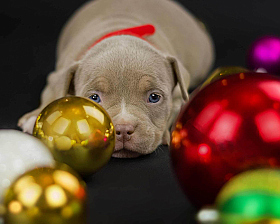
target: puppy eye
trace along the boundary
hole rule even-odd
[[[159,94],[153,93],[151,95],[150,93],[149,100],[147,100],[151,103],[156,103],[160,100],[161,96]]]
[[[101,101],[100,96],[98,94],[94,94],[89,97],[89,98],[97,103],[100,103]]]

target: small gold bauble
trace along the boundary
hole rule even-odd
[[[213,82],[219,79],[224,77],[225,76],[240,73],[244,73],[249,72],[249,70],[245,68],[236,66],[226,66],[224,67],[220,67],[214,70],[209,76],[206,80],[201,86],[200,89],[204,88],[204,87]]]
[[[4,196],[4,220],[5,224],[33,224],[37,223],[44,224],[66,224],[73,223],[81,224],[86,223],[86,193],[85,184],[75,172],[71,168],[64,164],[55,168],[47,167],[34,169],[17,178],[9,188]]]
[[[66,163],[82,175],[88,175],[95,172],[106,164],[110,159],[114,149],[115,143],[115,130],[111,119],[105,110],[98,104],[86,98],[71,96],[58,99],[45,107],[38,117],[34,126],[33,135],[43,141],[50,149],[55,159],[60,162]]]

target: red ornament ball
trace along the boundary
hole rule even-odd
[[[241,73],[227,76],[210,84],[198,92],[191,99],[182,109],[172,129],[172,134],[170,152],[173,168],[184,191],[187,196],[194,205],[199,208],[205,205],[213,204],[216,197],[222,186],[233,176],[243,171],[257,167],[280,167],[280,80],[278,77],[262,73]]]

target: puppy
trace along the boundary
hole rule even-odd
[[[49,74],[46,86],[41,95],[41,104],[39,108],[25,115],[19,120],[18,125],[26,132],[31,133],[37,116],[44,107],[52,101],[69,94],[89,98],[100,104],[109,114],[115,127],[117,137],[113,157],[126,158],[136,157],[151,153],[161,144],[168,144],[170,140],[169,128],[177,115],[182,104],[188,100],[188,88],[193,87],[203,79],[211,67],[214,59],[214,49],[212,39],[194,16],[176,2],[167,0],[95,0],[87,3],[74,13],[63,29],[58,42],[57,53],[57,61],[55,71]]]

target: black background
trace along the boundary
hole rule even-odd
[[[21,115],[38,107],[40,93],[44,87],[47,74],[53,71],[55,63],[55,52],[57,39],[63,25],[74,11],[86,1],[82,0],[38,0],[34,1],[10,0],[1,4],[0,15],[1,26],[0,30],[1,60],[0,98],[1,102],[0,117],[0,129],[17,129],[17,120]],[[160,147],[154,154],[137,159],[122,160],[118,159],[112,159],[107,166],[91,177],[87,179],[89,204],[89,223],[194,223],[195,210],[185,197],[177,183],[171,169],[167,147]],[[216,59],[214,67],[231,65],[246,66],[246,52],[253,41],[260,36],[270,34],[280,36],[280,13],[278,0],[238,0],[232,1],[210,0],[189,0],[180,2],[194,14],[205,23],[213,38],[216,49]]]

